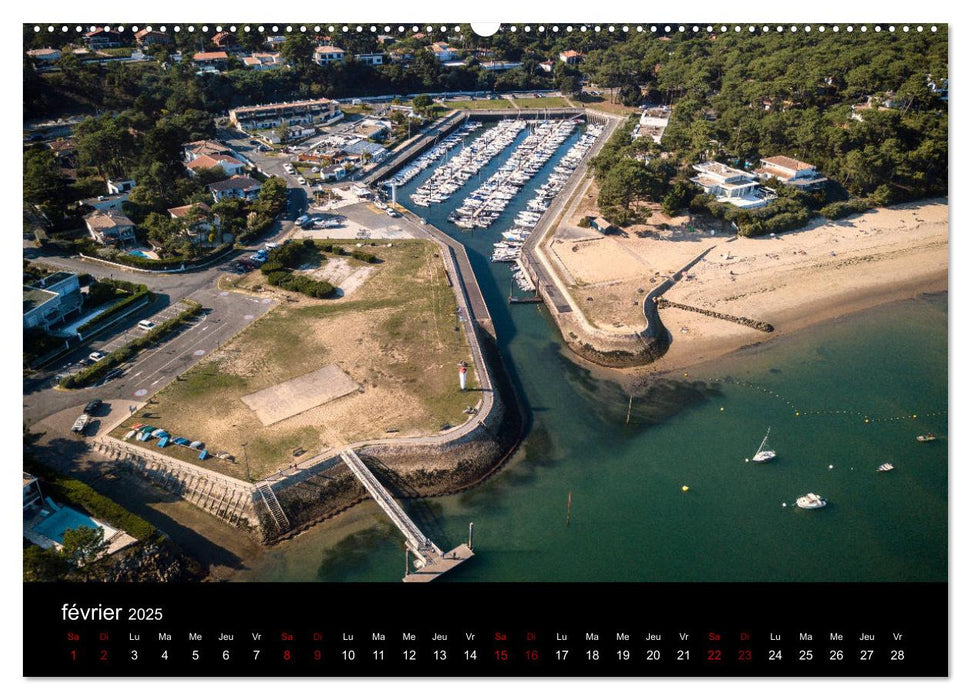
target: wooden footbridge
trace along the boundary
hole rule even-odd
[[[428,582],[456,567],[473,556],[471,537],[471,523],[469,543],[461,545],[448,552],[444,552],[427,537],[418,528],[353,450],[347,448],[339,454],[347,466],[405,537],[406,567],[404,582]],[[409,554],[414,556],[416,561],[413,572]]]

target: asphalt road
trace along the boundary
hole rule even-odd
[[[208,355],[250,323],[273,307],[273,301],[210,288],[198,291],[190,297],[202,304],[207,313],[187,328],[155,347],[141,352],[132,363],[123,365],[125,374],[102,385],[78,390],[61,390],[52,388],[50,378],[46,383],[34,382],[30,389],[25,384],[23,410],[25,423],[29,424],[73,406],[80,408],[94,397],[109,402],[143,402]]]

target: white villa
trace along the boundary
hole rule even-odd
[[[760,167],[753,172],[761,180],[767,180],[773,177],[778,179],[783,183],[804,190],[808,190],[820,188],[826,183],[827,179],[819,174],[813,165],[785,156],[776,156],[768,158],[762,158]]]
[[[755,208],[762,207],[775,198],[774,194],[766,191],[755,177],[747,172],[713,161],[708,161],[691,166],[698,174],[690,180],[703,189],[705,193],[714,196],[718,202],[729,204],[742,208]]]

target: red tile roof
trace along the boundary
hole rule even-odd
[[[228,60],[228,54],[223,51],[218,51],[216,52],[203,52],[195,53],[193,57],[194,61]]]

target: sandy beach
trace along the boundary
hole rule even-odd
[[[821,321],[893,301],[947,289],[948,257],[948,206],[943,198],[885,208],[835,222],[819,218],[803,229],[769,237],[747,239],[706,231],[656,231],[649,235],[599,235],[591,231],[558,231],[549,248],[554,266],[589,323],[598,329],[620,333],[635,331],[645,325],[639,306],[645,291],[683,267],[699,254],[708,251],[664,296],[668,300],[693,307],[770,323],[776,330],[768,334],[732,322],[681,309],[663,308],[659,314],[672,336],[671,348],[652,368],[661,372],[701,363],[753,343],[760,342]]]

